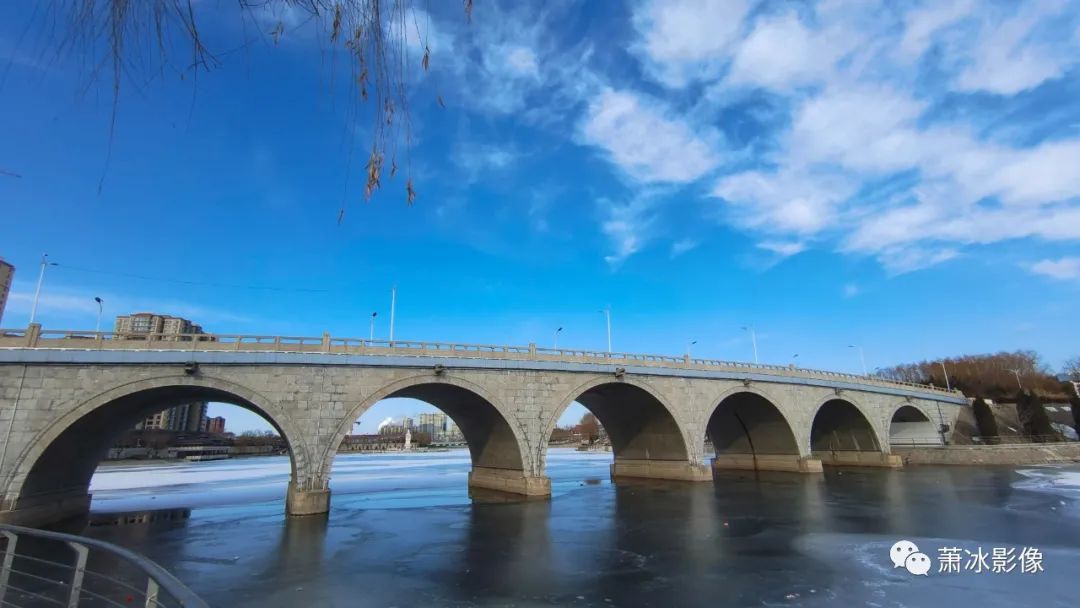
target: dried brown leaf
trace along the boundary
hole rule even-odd
[[[473,6],[473,0],[464,0],[464,4],[467,21],[471,23],[471,17]]]
[[[383,155],[379,153],[378,148],[373,146],[367,167],[368,170],[367,181],[365,188],[365,198],[369,200],[374,192],[380,187],[380,178],[383,159]]]
[[[446,105],[441,95],[437,95],[437,102],[440,107],[445,108],[446,108]]]
[[[407,197],[407,203],[411,206],[414,202],[416,197],[416,193],[413,187],[413,183],[411,178],[409,178],[406,185]]]
[[[422,68],[426,73],[429,69],[430,59],[430,48],[425,44],[424,54],[422,60]]]

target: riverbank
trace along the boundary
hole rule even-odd
[[[1063,443],[986,445],[957,445],[938,447],[892,448],[892,453],[901,456],[905,465],[1030,465],[1072,463],[1080,462],[1080,442]]]

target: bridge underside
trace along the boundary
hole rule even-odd
[[[821,472],[821,463],[818,459],[800,454],[798,444],[787,420],[773,404],[760,395],[749,392],[740,392],[727,397],[719,404],[710,418],[707,428],[707,433],[713,444],[715,455],[712,463],[714,470],[754,470],[810,473]]]
[[[850,402],[840,399],[833,399],[822,405],[815,416],[811,429],[811,447],[813,455],[825,466],[857,466],[893,468],[902,467],[903,463],[899,456],[883,452],[882,447],[872,426],[863,414]]]
[[[706,481],[712,478],[707,467],[690,461],[686,444],[678,424],[672,415],[658,399],[642,388],[626,383],[612,382],[593,387],[578,396],[576,400],[590,410],[603,426],[611,442],[614,461],[611,466],[611,478],[644,478],[689,481]]]
[[[0,504],[0,522],[28,525],[39,525],[84,516],[88,513],[91,499],[89,488],[91,479],[98,465],[107,455],[109,450],[124,433],[153,414],[177,405],[206,401],[229,402],[261,413],[254,405],[232,394],[210,388],[193,386],[177,386],[139,391],[116,399],[89,412],[66,429],[46,447],[23,479],[16,494],[4,496]],[[290,483],[290,499],[298,493]],[[278,428],[279,433],[288,441],[288,437]]]
[[[505,417],[490,403],[478,394],[465,388],[449,383],[433,382],[410,386],[393,393],[388,397],[401,397],[421,400],[438,408],[448,415],[461,430],[470,452],[472,467],[468,479],[468,487],[531,496],[550,496],[550,480],[545,476],[527,475],[522,456],[519,441]]]

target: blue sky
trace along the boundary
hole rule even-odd
[[[863,345],[870,369],[925,358],[1017,348],[1036,349],[1053,368],[1080,351],[1080,103],[1080,9],[1072,2],[709,2],[702,0],[518,3],[477,1],[469,24],[455,1],[416,11],[417,28],[432,50],[430,73],[416,67],[409,76],[414,140],[408,161],[419,198],[406,206],[404,179],[388,180],[369,203],[361,195],[371,116],[352,103],[343,53],[332,54],[317,26],[290,13],[261,14],[242,22],[231,3],[198,3],[202,30],[221,64],[197,77],[134,70],[124,82],[108,170],[111,82],[90,79],[86,54],[57,52],[27,2],[0,6],[0,171],[0,203],[5,223],[0,254],[19,268],[3,326],[25,325],[40,254],[54,258],[38,317],[48,327],[92,328],[100,295],[107,317],[144,309],[188,316],[210,331],[366,337],[370,312],[379,311],[377,334],[386,336],[390,286],[398,285],[397,338],[548,345],[560,325],[562,346],[604,349],[603,307],[611,305],[615,350],[680,354],[695,339],[694,355],[748,361],[753,354],[743,325],[755,325],[762,361],[852,371],[861,365],[850,343]],[[287,29],[276,47],[263,33],[280,21]],[[407,402],[387,409],[398,415],[417,408]],[[121,273],[197,283],[149,281]],[[254,42],[236,51],[238,36]]]

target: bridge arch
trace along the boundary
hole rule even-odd
[[[352,407],[331,436],[322,453],[320,474],[328,480],[338,448],[350,431],[354,422],[379,401],[389,398],[411,398],[423,401],[446,413],[460,429],[469,448],[473,469],[470,475],[469,487],[478,487],[522,494],[546,494],[551,492],[545,480],[536,479],[531,474],[532,469],[522,430],[513,423],[516,419],[497,397],[480,385],[447,373],[433,375],[429,373],[402,378],[378,389]]]
[[[892,466],[882,455],[888,453],[888,445],[877,418],[868,414],[863,406],[845,392],[842,396],[838,394],[824,398],[814,410],[809,431],[809,443],[813,456],[826,465],[840,465],[851,464]]]
[[[796,471],[805,471],[807,467],[801,446],[790,419],[783,411],[779,401],[757,387],[748,386],[730,388],[713,401],[705,426],[707,436],[712,441],[715,452],[713,466],[717,469],[742,469]]]
[[[305,437],[287,412],[274,401],[249,388],[230,381],[201,374],[191,375],[184,374],[153,377],[117,385],[81,402],[78,406],[49,424],[31,440],[17,458],[11,474],[4,482],[3,495],[4,510],[18,514],[6,517],[30,524],[51,522],[84,513],[89,507],[89,483],[99,463],[119,436],[153,413],[181,404],[202,401],[226,402],[251,410],[266,419],[281,435],[289,447],[291,469],[290,498],[293,489],[319,489],[323,482],[312,472]]]
[[[918,445],[938,445],[942,443],[937,424],[933,423],[933,419],[922,407],[910,402],[904,402],[894,407],[889,419],[888,435],[890,446],[894,445],[898,447]]]
[[[613,452],[612,476],[696,480],[708,479],[707,470],[695,461],[694,453],[700,456],[698,450],[690,448],[686,431],[687,425],[680,422],[666,397],[648,383],[636,378],[624,377],[599,376],[590,379],[575,387],[559,400],[538,445],[537,462],[546,463],[547,442],[559,419],[570,405],[576,401],[593,413],[607,432]]]

